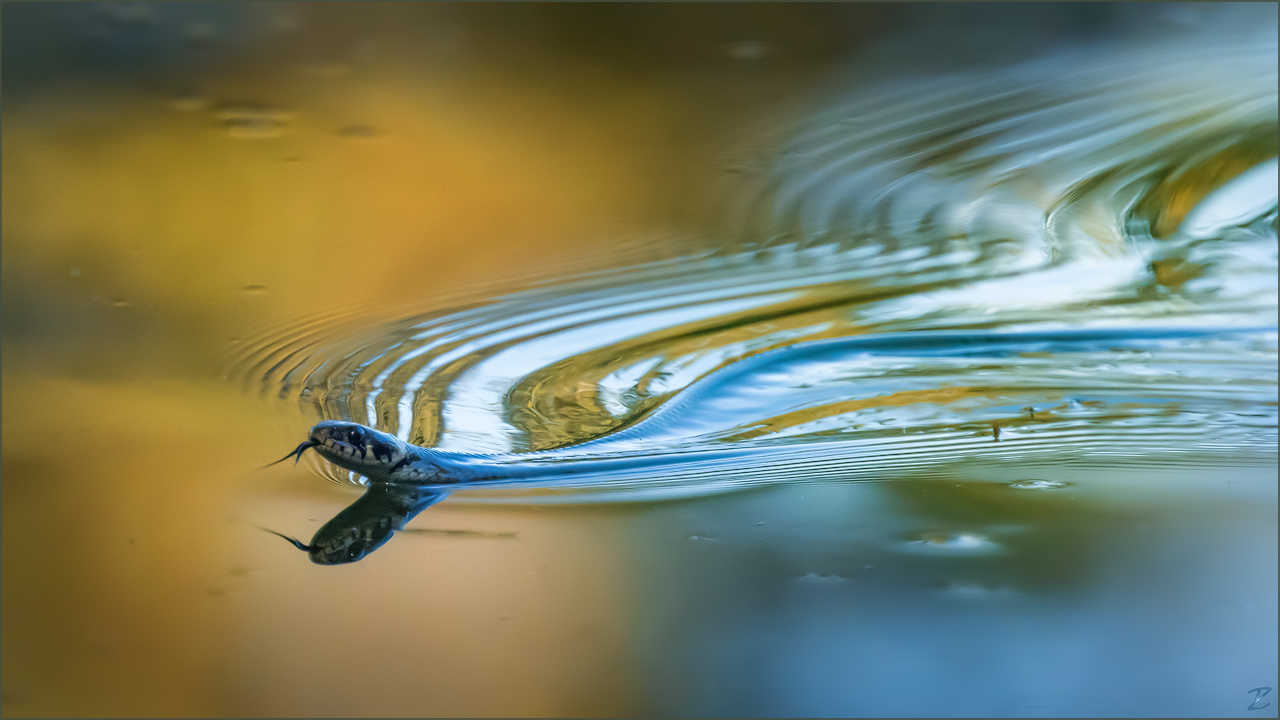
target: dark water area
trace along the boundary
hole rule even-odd
[[[1274,4],[807,4],[70,4],[7,4],[3,9],[3,715],[1276,716],[1277,20]],[[265,469],[324,419],[359,422],[418,445],[511,469],[509,477],[453,488],[360,562],[323,567],[261,528],[306,539],[360,498],[387,491],[312,454]]]

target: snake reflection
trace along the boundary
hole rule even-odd
[[[366,493],[319,529],[309,545],[281,534],[318,564],[342,564],[358,561],[384,544],[420,512],[445,498],[451,489],[465,484],[543,480],[554,482],[555,477],[640,468],[659,472],[665,465],[749,456],[750,449],[732,447],[683,453],[609,455],[619,444],[644,445],[645,439],[669,430],[680,418],[733,385],[757,373],[796,360],[819,360],[860,355],[909,354],[916,357],[995,358],[1027,353],[1143,346],[1147,343],[1212,336],[1274,332],[1274,328],[1258,329],[1128,329],[1036,332],[903,333],[859,336],[807,342],[766,351],[731,363],[713,371],[632,424],[583,443],[563,448],[526,453],[472,454],[443,451],[414,445],[380,430],[353,422],[326,420],[315,425],[304,442],[282,459],[297,458],[312,448],[327,461],[369,479]]]

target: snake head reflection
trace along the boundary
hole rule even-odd
[[[385,516],[364,518],[357,524],[328,522],[318,531],[307,550],[310,558],[314,563],[327,565],[348,563],[357,561],[389,540],[395,530],[392,526],[392,518]]]
[[[358,561],[384,544],[411,519],[423,510],[444,498],[446,494],[411,487],[372,485],[362,497],[342,511],[318,530],[309,545],[274,531],[267,530],[288,540],[298,548],[307,552],[313,563],[325,565],[345,564]]]

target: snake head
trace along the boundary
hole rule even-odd
[[[312,447],[324,458],[334,464],[375,481],[388,480],[390,475],[407,456],[408,449],[405,443],[394,436],[357,423],[341,421],[324,421],[314,426],[305,445]]]

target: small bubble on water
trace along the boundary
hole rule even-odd
[[[340,78],[346,76],[351,73],[351,68],[349,64],[340,61],[332,60],[318,60],[305,63],[300,66],[300,70],[304,73],[313,77],[326,78]]]
[[[71,267],[69,273],[70,277],[79,277],[82,273],[81,268],[77,267]]]
[[[283,133],[283,123],[270,117],[237,117],[224,119],[224,128],[230,136],[239,139],[259,139],[275,137]]]
[[[765,59],[773,53],[774,49],[772,44],[764,41],[754,40],[743,40],[725,45],[723,49],[726,56],[733,60],[744,61],[755,61]]]
[[[349,140],[370,140],[379,138],[383,135],[374,127],[369,125],[349,125],[338,130],[339,137]]]
[[[1056,489],[1066,487],[1071,483],[1057,481],[1053,481],[1037,479],[1025,479],[1010,483],[1010,487],[1021,489]]]
[[[185,36],[188,41],[199,44],[205,44],[215,42],[219,36],[219,31],[215,25],[206,21],[196,21],[187,25],[184,31]]]
[[[838,574],[832,573],[830,574],[810,572],[795,579],[800,582],[813,583],[836,583],[846,581],[846,578]]]
[[[242,339],[238,337],[233,337],[229,339],[229,343],[233,345],[237,345],[241,343]]]
[[[999,545],[981,534],[966,531],[954,532],[936,531],[921,534],[907,540],[900,549],[910,552],[918,551],[956,553],[982,553],[998,550]]]
[[[128,3],[122,2],[115,3],[105,3],[99,6],[104,17],[108,20],[123,26],[143,26],[152,24],[155,18],[154,13],[149,4],[141,2]]]
[[[133,304],[129,299],[115,299],[111,301],[112,305],[116,307],[127,307]]]
[[[919,542],[931,545],[959,548],[970,548],[979,547],[987,543],[986,537],[978,534],[961,532],[957,533],[927,533],[922,536]]]
[[[197,112],[205,109],[211,104],[209,99],[199,93],[192,91],[180,91],[172,96],[169,101],[170,108],[182,112]]]
[[[297,15],[291,13],[283,12],[272,19],[270,26],[273,31],[280,33],[289,33],[298,30],[301,24]]]
[[[218,109],[217,113],[227,134],[236,139],[263,139],[276,137],[284,133],[291,115],[281,110],[261,105],[224,105]]]
[[[1012,596],[1014,592],[1004,587],[991,587],[981,583],[962,581],[956,581],[948,584],[941,589],[941,593],[945,596],[961,598],[996,598]]]

